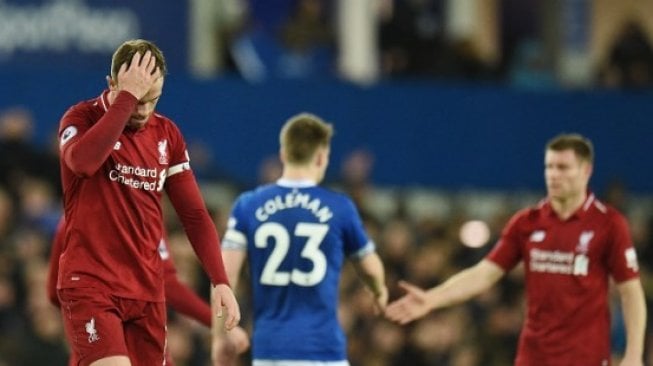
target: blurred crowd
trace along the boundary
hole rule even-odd
[[[274,78],[291,79],[337,77],[356,82],[367,83],[392,78],[428,79],[501,83],[530,88],[547,88],[561,86],[616,88],[640,88],[653,86],[653,38],[653,3],[637,1],[582,0],[560,1],[534,0],[363,0],[354,2],[343,0],[278,0],[271,2],[260,0],[196,0],[192,3],[192,68],[198,76],[212,76],[222,73],[236,73],[253,82]]]
[[[61,212],[57,149],[37,147],[31,140],[32,118],[28,109],[13,108],[0,113],[0,149],[3,174],[0,178],[0,366],[66,365],[67,353],[59,311],[47,301],[46,278],[51,239]],[[490,250],[506,221],[517,209],[537,202],[542,192],[442,191],[434,187],[381,187],[374,185],[370,178],[375,163],[373,154],[362,149],[353,151],[341,162],[334,162],[328,185],[353,197],[385,263],[392,299],[401,295],[396,283],[402,278],[425,287],[438,283],[452,274],[476,262]],[[402,327],[372,315],[372,297],[365,291],[350,267],[346,269],[341,282],[340,320],[349,338],[349,356],[352,366],[430,365],[451,366],[504,366],[512,363],[523,314],[523,278],[520,270],[514,271],[496,287],[465,305],[433,313],[418,322]],[[628,216],[634,241],[639,253],[642,277],[649,306],[653,295],[653,224],[652,197],[631,195],[623,184],[615,184],[605,192],[596,192],[606,201],[617,207]],[[178,366],[204,366],[209,364],[209,330],[195,322],[170,310],[168,346]],[[209,286],[173,210],[167,209],[166,216],[170,249],[181,280],[190,285],[206,298]],[[224,233],[230,206],[237,194],[247,188],[227,180],[203,179],[202,186],[206,200],[219,232]],[[280,175],[280,165],[274,156],[260,161],[260,183],[273,181]],[[242,286],[238,295],[244,316],[243,326],[251,328],[250,294],[247,286]],[[621,318],[613,319],[613,347],[617,356],[623,349],[624,336]],[[646,365],[653,365],[653,327],[648,326]],[[489,230],[462,230],[470,220],[481,220]],[[248,355],[243,355],[240,364],[247,365]]]

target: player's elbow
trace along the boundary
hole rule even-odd
[[[87,178],[94,175],[99,167],[89,163],[88,159],[87,159],[80,154],[76,154],[74,150],[72,150],[63,158],[68,168],[77,176],[83,178]]]

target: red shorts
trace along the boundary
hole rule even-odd
[[[148,302],[113,296],[94,288],[68,288],[58,290],[66,337],[71,348],[72,356],[81,366],[86,366],[93,362],[106,357],[122,355],[128,356],[133,366],[144,366],[163,365],[166,345],[166,307],[164,302]]]

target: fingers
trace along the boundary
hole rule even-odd
[[[153,74],[154,71],[156,67],[156,58],[152,55],[150,51],[148,50],[145,55],[147,62],[146,66],[146,70],[148,73],[149,74]],[[148,56],[148,52],[149,54],[149,59]]]
[[[398,284],[400,288],[404,289],[406,292],[411,293],[421,292],[421,289],[418,287],[408,282],[401,280]]]
[[[135,52],[130,63],[129,67],[130,69],[141,64],[141,57],[142,59],[140,52]]]
[[[407,298],[402,298],[388,305],[385,312],[386,317],[390,320],[403,325],[407,324],[416,319],[417,316],[413,312],[406,302]]]
[[[124,74],[128,72],[137,73],[141,73],[145,75],[156,75],[155,79],[160,76],[160,71],[157,66],[156,58],[149,49],[143,55],[139,52],[135,52],[129,64],[125,63],[122,64],[118,74]]]
[[[120,67],[118,73],[118,75],[124,75],[126,73],[128,66],[126,63],[123,63]]]
[[[225,292],[221,291],[220,285],[216,289],[214,295],[215,295],[214,300],[216,304],[218,304],[217,314],[218,318],[223,316],[223,307],[226,308],[226,316],[224,320],[224,327],[226,330],[230,330],[237,326],[240,321],[241,316],[239,307],[231,290],[227,286]]]
[[[237,326],[240,321],[240,311],[238,307],[235,303],[225,304],[225,307],[227,307],[227,317],[225,320],[225,329],[230,330]]]

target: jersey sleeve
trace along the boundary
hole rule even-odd
[[[502,231],[500,238],[494,247],[486,257],[489,260],[500,266],[503,270],[507,272],[514,268],[522,259],[519,230],[520,226],[523,221],[524,212],[520,212],[511,218]]]
[[[137,102],[136,98],[128,92],[122,91],[118,95],[105,114],[94,124],[90,126],[86,115],[87,111],[82,110],[78,107],[71,108],[63,116],[60,125],[59,141],[61,157],[66,166],[77,175],[85,177],[93,175],[107,159],[111,153],[114,145],[119,138]]]
[[[190,158],[187,149],[187,145],[181,133],[176,125],[175,125],[170,121],[169,137],[170,141],[170,161],[167,176],[170,177],[190,170]]]
[[[344,224],[344,230],[343,228],[345,254],[351,258],[361,258],[370,253],[374,252],[376,249],[374,242],[369,238],[366,232],[360,216],[353,202],[349,199],[345,199],[343,207],[344,212],[341,218]]]
[[[611,225],[609,239],[610,251],[609,249],[608,265],[609,271],[616,282],[620,283],[639,276],[639,266],[636,251],[633,245],[627,222],[624,216],[615,212],[611,219]]]
[[[224,236],[222,246],[223,249],[236,250],[246,250],[248,242],[245,234],[247,231],[246,226],[246,219],[244,215],[243,204],[243,195],[237,199],[235,203],[228,221],[227,230]]]
[[[220,240],[214,224],[209,214],[194,176],[190,170],[182,174],[175,175],[167,179],[165,187],[171,202],[185,230],[187,236],[204,270],[210,278],[212,284],[228,284],[228,279],[225,270],[220,248]]]
[[[166,192],[184,228],[188,238],[205,271],[213,284],[229,284],[222,259],[220,240],[213,221],[209,214],[201,194],[200,188],[190,167],[189,158],[184,140],[178,128],[169,120],[169,127],[168,136],[170,140],[168,148],[170,152],[169,165],[165,187]]]

